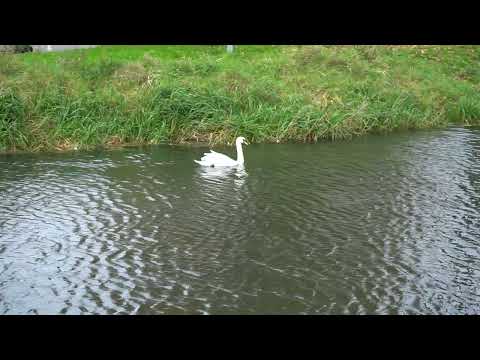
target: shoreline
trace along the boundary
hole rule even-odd
[[[61,154],[98,151],[119,151],[130,148],[140,148],[162,146],[196,148],[210,148],[232,146],[233,143],[218,143],[214,144],[203,141],[187,141],[178,143],[130,143],[110,145],[92,145],[76,149],[73,147],[65,147],[61,149],[52,148],[35,151],[25,150],[18,150],[0,151],[0,156],[29,155],[52,154]],[[293,141],[289,140],[280,142],[263,142],[251,143],[251,145],[302,144],[334,143],[339,142],[347,142],[371,136],[379,136],[386,137],[398,134],[404,134],[418,132],[438,131],[450,128],[469,129],[480,129],[480,125],[454,124],[450,124],[442,127],[404,129],[382,133],[369,133],[354,137],[332,140],[326,139],[322,139],[315,141],[307,142]]]

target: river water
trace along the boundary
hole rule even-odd
[[[203,169],[193,163],[208,147],[161,146],[105,151],[41,154],[0,155],[0,314],[480,314],[480,130],[459,128],[365,137],[345,142],[310,144],[251,145],[247,147],[245,168],[234,170]],[[235,156],[233,147],[222,147],[217,150]]]

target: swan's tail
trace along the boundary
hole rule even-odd
[[[194,160],[194,162],[195,162],[202,166],[211,166],[211,164],[207,162],[203,161]]]

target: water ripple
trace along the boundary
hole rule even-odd
[[[0,160],[0,314],[227,314],[231,313],[360,314],[480,314],[480,179],[480,130],[453,129],[363,138],[354,141],[311,145],[254,145],[247,148],[247,163],[244,169],[199,168],[192,162],[205,148],[160,147],[104,152],[3,156]]]

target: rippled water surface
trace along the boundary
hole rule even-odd
[[[0,156],[0,314],[440,314],[480,314],[480,130],[453,129],[366,137],[349,142],[291,145],[252,145],[246,148],[245,170],[202,169],[192,162],[207,148],[199,147],[155,147],[98,152]],[[234,149],[227,147],[218,149],[234,156]]]

